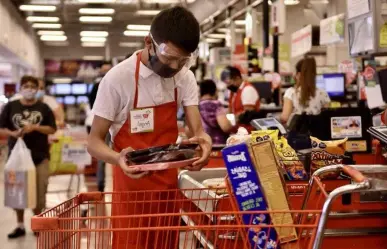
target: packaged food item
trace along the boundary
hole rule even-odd
[[[216,194],[225,194],[227,193],[226,186],[226,179],[224,178],[212,178],[210,179],[205,180],[201,183],[206,187],[215,190]]]
[[[227,168],[229,177],[234,194],[240,210],[244,211],[289,210],[287,198],[282,181],[282,177],[278,171],[277,161],[270,141],[260,143],[252,144],[243,143],[227,147],[221,151]],[[248,237],[251,244],[251,248],[270,248],[277,249],[281,247],[276,241],[286,242],[298,239],[294,228],[283,228],[271,229],[263,227],[259,229],[248,229]],[[252,223],[256,225],[274,224],[281,225],[287,224],[288,225],[293,224],[293,219],[290,213],[272,214],[273,215],[266,214],[246,215],[242,215],[243,222],[248,225]]]
[[[279,158],[280,166],[285,170],[287,175],[288,175],[289,180],[307,180],[308,178],[307,172],[305,171],[303,163],[300,160],[296,152],[293,148],[291,148],[286,139],[287,138],[282,137],[281,138],[274,142],[277,154]]]
[[[187,166],[191,164],[196,159],[195,157],[197,153],[196,149],[198,146],[198,144],[190,144],[172,144],[145,149],[133,151],[126,154],[127,164],[134,164],[142,170],[163,170],[169,168],[178,168]]]
[[[345,145],[348,138],[343,139],[339,140],[329,141],[323,141],[311,136],[312,143],[311,166],[311,175],[320,168],[331,165],[338,164],[342,164],[344,159],[345,149]],[[339,173],[334,172],[321,176],[321,178],[326,179],[336,179],[339,177]]]
[[[278,130],[259,130],[257,131],[253,131],[251,137],[252,135],[252,141],[255,142],[259,142],[266,141],[271,139],[272,141],[276,141],[278,140],[279,132]]]
[[[227,146],[242,143],[248,141],[251,139],[251,134],[250,136],[246,128],[242,127],[239,127],[237,133],[232,135],[228,138],[226,142]]]

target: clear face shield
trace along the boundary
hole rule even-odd
[[[166,44],[164,43],[158,44],[150,33],[150,37],[154,45],[155,51],[157,55],[162,63],[176,69],[181,69],[185,67],[189,69],[191,67],[195,64],[198,56],[198,49],[197,49],[192,53],[189,55],[182,55],[175,50],[175,49],[170,47]]]

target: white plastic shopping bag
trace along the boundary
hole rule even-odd
[[[22,138],[18,138],[17,142],[12,150],[4,169],[5,195],[5,206],[12,208],[18,209],[35,208],[37,200],[36,191],[36,169],[34,163],[32,159],[30,150],[27,148],[25,143]]]

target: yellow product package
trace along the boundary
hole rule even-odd
[[[346,150],[345,145],[346,147],[346,142],[349,138],[341,139],[342,140],[324,141],[320,140],[314,137],[311,137],[312,143],[311,167],[311,175],[320,168],[331,165],[339,164],[343,164],[344,155]],[[337,173],[330,173],[332,174],[322,176],[322,178],[327,179],[334,179],[338,178],[339,174]]]
[[[298,156],[296,152],[288,143],[286,138],[282,137],[280,139],[275,142],[274,142],[277,154],[278,154],[280,165],[286,172],[290,180],[307,180],[307,174],[304,168],[304,164],[300,161]]]
[[[271,140],[274,142],[278,140],[279,132],[278,130],[259,130],[257,131],[253,131],[251,135],[252,137],[252,141],[255,142],[260,142],[264,141]]]

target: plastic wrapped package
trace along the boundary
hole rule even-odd
[[[126,157],[128,165],[133,164],[142,170],[146,171],[151,170],[162,170],[170,168],[178,168],[187,166],[192,164],[196,160],[197,150],[198,144],[170,144],[162,146],[153,147],[146,149],[138,150],[127,153]]]

